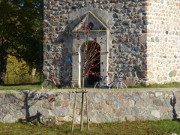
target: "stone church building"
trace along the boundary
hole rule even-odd
[[[104,75],[109,75],[108,81],[112,80],[118,72],[119,75],[127,85],[131,85],[142,84],[147,85],[155,83],[159,83],[180,82],[180,0],[44,0],[44,45],[43,49],[44,53],[44,57],[43,70],[45,77],[49,78],[49,77],[52,72],[57,82],[68,77],[71,78],[72,86],[81,87],[82,82],[81,61],[82,57],[80,51],[84,43],[97,43],[100,47],[99,60],[100,66],[97,67],[95,71],[99,72],[101,76]],[[86,87],[92,86],[97,81],[97,77],[93,79],[86,79]],[[83,29],[83,23],[91,24],[91,28],[88,31],[88,39],[85,35],[87,30]],[[71,63],[66,62],[67,59],[71,59]]]

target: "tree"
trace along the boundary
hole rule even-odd
[[[1,59],[0,66],[0,85],[4,84],[4,76],[6,72],[7,56],[10,55],[14,56],[20,60],[24,59],[31,68],[36,67],[41,64],[40,63],[42,55],[41,53],[42,39],[42,26],[43,14],[42,1],[40,0],[4,0],[0,1],[0,35],[1,39],[0,50],[0,61]]]
[[[100,77],[100,69],[99,70],[100,65],[100,55],[101,49],[99,45],[96,41],[97,40],[96,37],[93,41],[89,41],[89,33],[91,29],[92,31],[93,25],[93,24],[87,20],[83,22],[83,20],[81,20],[82,29],[84,30],[84,37],[86,40],[86,42],[82,45],[81,50],[81,61],[82,77],[82,87],[84,90],[85,83],[85,79],[87,79],[90,75],[93,76]],[[97,69],[98,67],[99,71],[96,71],[96,67]],[[77,35],[77,40],[79,40],[79,38]]]
[[[100,77],[100,71],[97,72],[96,69],[97,67],[99,70],[100,64],[100,51],[101,53],[100,46],[95,42],[97,41],[90,41],[88,42],[89,41],[85,42],[81,49],[82,57],[81,65],[82,69],[82,88],[84,88],[84,83],[86,78],[90,76],[95,76]]]

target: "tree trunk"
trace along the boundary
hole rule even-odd
[[[34,78],[36,74],[36,68],[32,68],[31,73],[32,78]]]
[[[0,60],[0,85],[4,85],[5,81],[6,70],[7,64],[7,57],[1,57]]]
[[[0,85],[4,85],[5,81],[6,70],[7,64],[7,55],[4,55],[0,53]],[[0,46],[4,45],[3,44],[3,39],[0,35]]]

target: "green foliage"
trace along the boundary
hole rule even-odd
[[[15,84],[30,83],[34,83],[42,81],[40,79],[40,74],[39,71],[33,79],[33,76],[29,73],[31,73],[31,69],[24,60],[19,61],[15,58],[17,57],[11,56],[9,54],[7,65],[7,71],[6,75],[5,84]]]
[[[42,56],[40,48],[42,47],[42,26],[43,14],[42,1],[40,0],[9,0],[4,0],[0,1],[0,35],[1,41],[0,50],[0,58],[3,57],[7,56],[9,54],[19,59],[19,60],[24,59],[27,63],[29,65],[32,67],[36,67],[41,64],[40,63],[40,59]]]
[[[70,134],[77,135],[126,135],[168,135],[173,133],[180,134],[180,122],[176,121],[164,120],[161,121],[156,121],[158,122],[152,121],[145,121],[141,122],[137,121],[133,122],[111,123],[110,123],[90,124],[90,131],[87,131],[86,127],[81,133],[80,129],[80,125],[75,125],[75,129],[73,134],[71,131],[71,123],[66,123],[62,125],[49,127],[41,126],[37,126],[24,123],[22,124],[23,123],[4,124],[0,123],[0,134],[17,135],[22,134],[27,135],[25,134],[38,135],[36,134],[43,135],[62,135],[67,134],[72,135]]]

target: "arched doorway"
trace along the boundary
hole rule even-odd
[[[84,87],[93,87],[95,83],[99,80],[100,74],[100,55],[101,49],[99,44],[93,41],[88,41],[84,43],[83,44],[80,49],[81,57],[81,76],[82,80],[81,84],[83,85],[84,83]]]
[[[101,51],[98,55],[100,56],[99,63],[100,61],[100,65],[99,68],[92,69],[92,73],[87,78],[86,76],[85,85],[87,87],[92,87],[92,84],[98,80],[97,72],[100,72],[100,75],[107,75],[108,70],[109,46],[110,40],[109,42],[110,31],[109,27],[95,14],[91,11],[90,11],[75,25],[74,23],[75,26],[72,31],[73,35],[72,43],[72,86],[75,87],[81,88],[83,87],[82,80],[83,80],[82,75],[81,51],[83,44],[95,44],[99,43]],[[87,24],[90,26],[88,30],[83,27]],[[96,63],[94,60],[94,64],[96,65]],[[108,78],[105,79],[108,81]],[[92,75],[95,74],[96,76]],[[87,35],[88,33],[88,37]]]

